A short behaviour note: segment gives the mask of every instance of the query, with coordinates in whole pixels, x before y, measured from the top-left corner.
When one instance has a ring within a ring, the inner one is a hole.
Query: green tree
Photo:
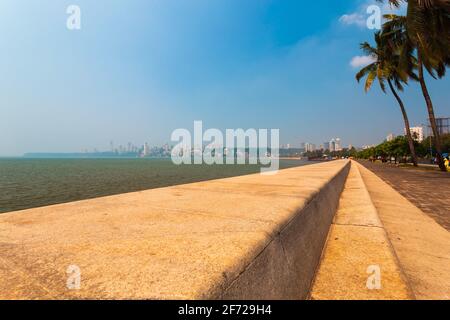
[[[388,84],[389,88],[397,101],[399,105],[403,118],[412,159],[414,166],[418,165],[417,157],[414,146],[414,141],[411,134],[409,119],[404,104],[397,91],[403,91],[403,87],[402,83],[407,83],[409,77],[414,75],[409,73],[410,67],[403,69],[400,58],[401,56],[397,48],[389,44],[386,38],[382,37],[381,32],[376,32],[375,37],[376,47],[372,47],[369,43],[365,42],[361,44],[361,49],[367,54],[373,57],[375,61],[362,69],[356,74],[356,78],[359,83],[362,78],[366,77],[365,86],[365,91],[370,90],[374,80],[377,79],[383,92],[386,93],[386,81]],[[410,57],[412,62],[412,57]]]
[[[409,144],[407,137],[400,136],[391,141],[386,141],[374,147],[358,152],[357,157],[360,158],[366,159],[371,157],[374,158],[380,157],[385,158],[395,157],[396,161],[401,157],[407,158],[410,154]],[[420,145],[415,141],[415,149],[422,149]]]
[[[407,14],[405,17],[393,15],[386,16],[389,21],[385,23],[384,28],[389,28],[399,38],[403,38],[402,42],[407,44],[404,48],[403,53],[408,54],[415,50],[417,56],[417,60],[418,78],[426,104],[430,123],[433,132],[434,142],[437,152],[437,157],[439,165],[442,171],[446,171],[442,156],[443,151],[441,138],[437,127],[433,103],[427,87],[424,75],[424,68],[434,78],[438,77],[441,78],[446,74],[446,67],[450,65],[450,1],[446,0],[408,0]],[[398,0],[387,0],[395,6],[399,6],[402,1]]]
[[[427,137],[421,144],[421,148],[423,156],[431,156],[432,154],[436,154],[436,147],[435,147],[433,139],[431,137]],[[442,151],[445,153],[450,153],[450,134],[445,134],[441,136],[442,144]]]

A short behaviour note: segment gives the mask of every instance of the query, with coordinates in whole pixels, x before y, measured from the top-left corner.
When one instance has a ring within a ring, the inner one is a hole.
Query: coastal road
[[[372,163],[368,161],[358,161],[363,165],[377,175],[420,209],[431,217],[444,228],[450,231],[450,173],[444,173],[437,171],[403,168],[396,167],[391,165],[378,163]]]

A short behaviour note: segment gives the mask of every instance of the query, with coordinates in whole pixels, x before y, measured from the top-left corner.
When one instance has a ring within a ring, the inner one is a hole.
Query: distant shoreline
[[[15,157],[13,158],[28,159],[159,159],[163,160],[166,159],[170,159],[170,157],[163,157],[151,156],[141,157],[129,155],[111,155],[91,154],[85,155],[87,154],[46,154],[26,154],[20,157]]]
[[[22,156],[10,157],[6,157],[4,158],[27,159],[148,159],[169,160],[172,158],[168,156],[148,156],[142,157],[131,155],[116,155],[108,154],[102,155],[101,153],[97,154],[69,153],[27,153]],[[301,161],[309,159],[302,157],[279,157],[273,159],[280,160],[297,160]]]

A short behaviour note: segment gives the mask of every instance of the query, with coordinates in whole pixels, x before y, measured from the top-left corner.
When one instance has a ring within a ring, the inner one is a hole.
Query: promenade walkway
[[[431,194],[418,192],[432,190],[449,181],[445,174],[404,170],[381,165],[373,165],[374,171],[383,172],[389,181],[409,197],[409,201],[374,173],[353,161],[340,160],[284,170],[269,176],[257,174],[143,191],[0,214],[0,299],[224,299],[228,300],[295,299],[450,299],[450,232],[442,226],[448,222],[449,209],[441,210],[434,202],[448,205],[446,193],[440,199]],[[418,208],[419,204],[437,207],[440,221]]]
[[[398,259],[399,265],[406,277],[409,285],[416,299],[425,300],[433,299],[444,300],[450,299],[450,276],[448,269],[450,262],[450,232],[396,191],[375,174],[359,164],[360,172],[382,224]],[[382,282],[386,282],[385,270],[381,272],[384,274]],[[382,271],[386,268],[381,264]]]
[[[339,206],[330,229],[327,241],[311,292],[310,299],[315,300],[409,300],[415,298],[397,258],[394,250],[388,237],[388,233],[379,217],[378,211],[373,204],[368,190],[360,172],[360,166],[353,162],[339,202]],[[373,268],[379,269],[380,279],[379,287],[371,288],[367,286],[368,272],[375,272]]]
[[[431,299],[448,300],[450,296],[450,276],[447,269],[450,264],[450,233],[433,219],[400,194],[375,174],[356,162],[352,162],[350,173],[340,198],[338,209],[333,221],[311,293],[311,299],[319,300],[386,299],[413,299],[426,300]]]
[[[430,170],[407,168],[399,168],[393,165],[377,163],[372,163],[368,161],[360,161],[360,163],[373,172],[420,209],[431,217],[444,228],[450,231],[450,174]]]

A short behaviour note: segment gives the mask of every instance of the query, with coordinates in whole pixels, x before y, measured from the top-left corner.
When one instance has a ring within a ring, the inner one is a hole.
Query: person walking
[[[447,170],[447,172],[450,172],[450,157],[448,153],[446,153],[442,155],[444,160],[444,164]]]

